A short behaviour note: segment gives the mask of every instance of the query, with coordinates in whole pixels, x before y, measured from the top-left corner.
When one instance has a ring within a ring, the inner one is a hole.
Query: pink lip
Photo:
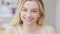
[[[27,18],[23,17],[27,22],[31,22],[34,18]]]
[[[30,22],[34,19],[33,18],[31,19],[26,19],[26,21]]]

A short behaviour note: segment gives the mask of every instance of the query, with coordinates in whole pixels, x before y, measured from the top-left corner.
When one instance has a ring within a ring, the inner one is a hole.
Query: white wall
[[[46,24],[47,24],[51,25],[55,27],[55,22],[56,24],[55,20],[56,12],[56,0],[44,0],[44,3],[46,11]]]
[[[60,0],[44,0],[45,7],[46,11],[46,24],[49,24],[54,26],[56,30],[57,34],[60,34]]]
[[[60,0],[56,0],[57,4],[56,5],[56,26],[57,34],[60,34]]]

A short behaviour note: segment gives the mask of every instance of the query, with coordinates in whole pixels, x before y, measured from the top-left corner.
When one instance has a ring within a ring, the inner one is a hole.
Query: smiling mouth
[[[26,21],[31,22],[33,19],[34,18],[30,19],[25,18]]]

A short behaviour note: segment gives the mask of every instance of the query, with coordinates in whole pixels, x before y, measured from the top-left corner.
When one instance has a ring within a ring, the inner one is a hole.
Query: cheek
[[[21,12],[21,19],[24,18],[25,14]]]
[[[33,18],[37,20],[38,18],[38,16],[37,15],[32,16],[35,17]]]
[[[36,22],[38,19],[37,15],[34,15],[33,17],[33,19],[34,17],[33,22]]]
[[[39,14],[33,14],[34,21],[37,21],[38,17],[40,17]]]
[[[40,14],[38,13],[34,14],[33,15],[32,13],[33,17],[37,18],[40,17]]]

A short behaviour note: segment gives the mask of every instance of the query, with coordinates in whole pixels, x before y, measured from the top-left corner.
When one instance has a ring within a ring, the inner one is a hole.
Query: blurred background
[[[18,3],[18,0],[0,0],[0,34],[3,34],[5,29],[6,27],[7,29],[7,27],[14,16],[14,14],[15,14]]]
[[[14,16],[16,12],[17,7],[20,0],[0,0],[0,34],[3,34],[5,29],[6,27],[7,29],[7,27]],[[52,25],[55,29],[57,33],[58,34],[60,34],[60,26],[59,28],[60,24],[60,0],[43,0],[44,6],[45,4],[46,17],[45,24],[50,25]]]

